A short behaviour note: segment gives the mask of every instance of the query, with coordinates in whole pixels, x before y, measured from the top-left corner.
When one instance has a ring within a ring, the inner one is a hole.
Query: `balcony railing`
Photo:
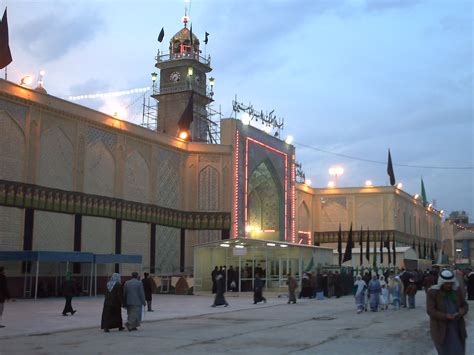
[[[168,94],[185,91],[192,90],[211,99],[214,94],[208,85],[208,88],[197,85],[193,85],[193,82],[187,80],[180,83],[175,83],[169,86],[162,87],[160,88],[157,84],[153,88],[153,95]]]
[[[203,57],[197,53],[183,52],[185,53],[177,53],[161,54],[163,55],[158,54],[155,58],[157,62],[157,63],[178,60],[183,60],[188,59],[196,60],[205,65],[210,66],[211,64],[211,59],[210,54],[207,58]]]

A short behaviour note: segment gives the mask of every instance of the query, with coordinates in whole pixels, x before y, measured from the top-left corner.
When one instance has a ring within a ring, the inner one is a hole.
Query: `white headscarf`
[[[440,272],[437,285],[434,285],[430,288],[438,290],[441,289],[442,285],[446,283],[453,283],[453,290],[457,290],[459,286],[458,280],[456,278],[454,274],[451,270],[445,269]]]
[[[363,281],[361,276],[359,275],[358,274],[357,279],[354,283],[354,286],[357,286],[357,290],[355,295],[356,297],[359,296],[362,291],[363,293],[364,287],[368,287],[367,286],[365,282],[366,281]]]
[[[116,283],[120,283],[120,274],[116,273],[113,273],[110,280],[107,284],[107,288],[109,292],[111,292]]]

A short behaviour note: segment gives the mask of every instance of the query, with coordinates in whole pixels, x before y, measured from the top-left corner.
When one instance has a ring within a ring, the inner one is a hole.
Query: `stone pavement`
[[[353,297],[347,296],[339,299],[313,300],[301,300],[295,305],[286,305],[286,299],[267,294],[267,304],[252,305],[251,295],[227,296],[230,307],[210,308],[213,298],[209,295],[188,296],[154,295],[154,312],[147,312],[143,323],[138,332],[118,332],[104,333],[99,330],[103,297],[73,298],[73,307],[78,310],[74,316],[62,317],[63,299],[20,300],[6,303],[3,323],[8,327],[0,329],[0,354],[120,354],[130,352],[165,354],[283,354],[393,354],[436,354],[429,337],[428,320],[425,310],[424,291],[417,294],[417,309],[396,311],[390,310],[375,313],[369,312],[356,315]],[[474,353],[474,329],[469,325],[468,354]],[[471,310],[474,314],[474,302],[470,302]],[[474,319],[470,312],[468,320]]]

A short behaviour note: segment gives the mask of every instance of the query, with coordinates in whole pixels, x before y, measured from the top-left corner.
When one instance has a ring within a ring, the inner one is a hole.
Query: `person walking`
[[[216,293],[215,297],[214,302],[211,306],[212,307],[223,305],[226,307],[229,305],[225,299],[224,295],[225,291],[225,287],[226,287],[223,275],[219,273],[216,276]]]
[[[464,355],[466,348],[465,343],[467,335],[464,317],[468,311],[468,305],[463,296],[455,276],[453,272],[449,270],[442,270],[439,276],[437,285],[432,286],[427,293],[427,312],[430,317],[430,326],[431,336],[439,355]]]
[[[365,297],[367,286],[365,282],[360,275],[358,275],[356,280],[354,283],[354,289],[355,293],[354,294],[357,311],[358,314],[363,312],[365,308]]]
[[[138,280],[139,276],[137,272],[132,272],[132,279],[128,280],[124,285],[123,290],[123,305],[127,310],[127,321],[125,325],[129,331],[136,331],[140,325],[141,317],[142,307],[146,305],[145,295],[143,285],[144,284]]]
[[[379,301],[381,290],[380,283],[377,277],[377,275],[373,275],[372,279],[369,283],[368,287],[368,291],[370,300],[370,307],[372,312],[377,312],[378,310]]]
[[[2,324],[2,319],[4,308],[5,301],[9,300],[10,296],[7,283],[7,279],[5,275],[4,269],[3,265],[1,268],[0,266],[0,328],[4,328],[6,326]]]
[[[254,285],[254,304],[256,304],[263,301],[265,303],[266,303],[266,299],[267,298],[263,297],[263,282],[258,272],[255,276]]]
[[[289,299],[287,303],[289,304],[291,303],[296,304],[296,295],[295,293],[298,285],[296,280],[290,273],[289,275],[288,273],[287,278],[288,276],[286,284],[288,285]]]
[[[215,266],[214,270],[211,272],[212,288],[212,293],[215,294],[216,292],[216,277],[219,272],[218,267],[219,266]]]
[[[71,271],[68,271],[62,285],[62,293],[65,298],[65,305],[62,314],[63,316],[67,316],[69,312],[72,315],[76,313],[76,310],[73,309],[72,304],[72,299],[75,294],[75,286]]]
[[[474,272],[472,271],[468,274],[467,279],[467,284],[468,300],[474,300]]]
[[[153,282],[148,273],[144,272],[144,277],[142,281],[144,289],[146,304],[147,302],[147,311],[149,312],[153,312],[152,305],[152,304]]]
[[[399,276],[395,276],[391,287],[390,290],[391,293],[394,310],[399,310],[401,305],[401,297],[403,290],[403,286]]]
[[[406,293],[408,297],[408,304],[410,309],[414,309],[415,307],[415,298],[417,291],[418,288],[416,284],[414,279],[409,279],[409,283],[407,289],[406,288]]]
[[[123,289],[120,280],[120,274],[116,273],[113,273],[110,279],[107,283],[105,292],[105,296],[103,308],[101,324],[101,329],[108,333],[110,329],[118,328],[119,332],[120,331],[124,330],[121,312],[122,305]]]

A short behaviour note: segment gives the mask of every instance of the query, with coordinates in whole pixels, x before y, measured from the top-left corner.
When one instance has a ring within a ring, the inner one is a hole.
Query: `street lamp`
[[[344,169],[340,166],[332,166],[331,168],[330,166],[329,173],[330,175],[335,177],[335,179],[334,184],[337,185],[338,177],[339,176],[343,175],[344,171]]]
[[[156,72],[152,72],[154,73],[151,73],[152,85],[153,92],[154,94],[156,83],[156,82],[158,75]]]

